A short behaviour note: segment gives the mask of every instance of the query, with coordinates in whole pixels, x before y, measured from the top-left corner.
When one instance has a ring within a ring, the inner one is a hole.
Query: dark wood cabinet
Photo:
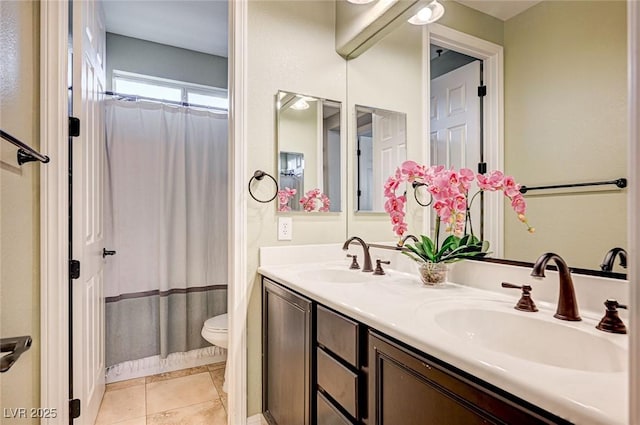
[[[455,425],[500,424],[532,425],[547,424],[569,424],[569,422],[542,411],[537,411],[527,408],[524,401],[519,402],[513,397],[508,397],[491,391],[482,385],[414,352],[374,332],[369,333],[369,416],[371,425]]]
[[[316,425],[352,425],[351,420],[341,413],[338,408],[320,392],[317,392],[317,420]]]
[[[362,325],[355,321],[318,304],[316,321],[317,333],[317,343],[352,366],[358,368],[361,363],[363,351],[361,345],[361,331]]]
[[[318,399],[317,412],[316,416],[318,425],[326,423],[329,416],[333,419],[329,423],[344,421],[349,425],[365,423],[366,417],[366,358],[366,327],[356,321],[318,304],[316,310],[316,368]],[[330,415],[331,411],[340,413],[337,415]]]
[[[340,313],[312,301],[263,277],[263,414],[271,425],[473,425],[477,424],[528,425],[550,424],[567,425],[571,423],[421,351],[400,342]]]
[[[273,425],[311,425],[312,402],[311,404],[312,386],[311,370],[313,342],[312,333],[312,302],[264,278],[263,283],[263,409],[265,418]]]

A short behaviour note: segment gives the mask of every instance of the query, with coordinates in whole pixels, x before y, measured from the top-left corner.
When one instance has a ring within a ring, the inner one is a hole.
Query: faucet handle
[[[618,315],[618,308],[627,309],[627,305],[620,304],[614,299],[607,299],[604,303],[606,308],[605,316],[600,321],[596,327],[599,330],[612,333],[625,334],[627,333],[626,327]]]
[[[357,255],[347,254],[348,259],[349,258],[352,258],[352,261],[350,266],[349,269],[351,269],[355,270],[360,269],[360,267],[357,261]]]
[[[506,282],[502,282],[501,286],[504,288],[517,289],[522,289],[522,295],[520,299],[514,308],[519,311],[532,312],[537,312],[538,310],[531,296],[531,292],[532,288],[530,285],[517,285]]]
[[[382,264],[386,264],[389,265],[390,263],[390,261],[383,261],[379,259],[377,259],[376,262],[376,268],[374,272],[372,273],[375,275],[385,275],[385,273],[382,267]]]

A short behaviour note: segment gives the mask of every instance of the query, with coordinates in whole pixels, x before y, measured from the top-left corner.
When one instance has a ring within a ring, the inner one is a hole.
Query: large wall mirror
[[[341,103],[317,97],[282,91],[276,94],[276,121],[279,182],[278,212],[338,212],[342,210],[341,201],[342,176],[341,169]]]
[[[444,26],[504,47],[503,121],[504,139],[499,154],[504,163],[498,167],[525,186],[539,186],[604,181],[626,177],[627,125],[626,1],[584,1],[562,2],[543,0],[513,16],[499,19],[453,1],[445,2],[445,17],[431,29]],[[608,249],[627,246],[627,191],[613,186],[596,186],[586,188],[532,191],[526,194],[528,218],[537,231],[529,235],[505,202],[501,252],[506,259],[533,262],[542,252],[553,251],[563,256],[571,267],[599,270]],[[463,64],[473,62],[444,45],[430,42],[429,29],[417,28],[405,22],[360,56],[347,62],[347,107],[364,104],[407,113],[407,158],[423,163],[429,162],[430,135],[420,131],[430,126],[425,87],[435,75],[427,75],[426,69],[442,71],[445,58]],[[383,216],[377,220],[353,213],[348,218],[348,228],[364,234],[375,233],[374,240],[392,239],[390,226]],[[410,205],[408,219],[411,233],[428,233],[418,208]],[[365,84],[383,96],[375,102],[362,100]],[[357,128],[349,132],[349,143],[356,143]],[[380,78],[377,73],[385,71],[394,78]],[[616,261],[613,271],[625,274]],[[384,234],[376,230],[383,225],[390,231]],[[484,140],[485,149],[497,140]],[[475,88],[467,92],[468,96],[478,96]]]
[[[365,106],[355,105],[355,113],[357,122],[356,145],[357,172],[356,176],[355,205],[357,211],[384,212],[384,200],[383,196],[385,179],[394,172],[399,165],[406,160],[406,114]]]
[[[361,235],[369,241],[394,241],[394,236],[388,217],[384,211],[383,185],[387,178],[404,159],[422,159],[425,145],[423,104],[420,94],[422,90],[422,60],[420,38],[423,29],[414,26],[406,27],[402,26],[391,32],[359,56],[347,61],[347,99],[345,109],[348,114],[347,150],[348,154],[347,184],[348,192],[347,226],[349,235]],[[366,171],[366,159],[361,148],[362,136],[367,137],[367,121],[375,121],[382,123],[383,117],[387,117],[386,130],[371,128],[380,139],[391,137],[396,145],[394,154],[386,156],[389,160],[386,165],[377,159],[371,172]],[[417,233],[422,225],[423,210],[409,203],[407,217],[411,224],[410,232]],[[358,190],[374,192],[378,197],[371,196],[370,200],[358,195]]]

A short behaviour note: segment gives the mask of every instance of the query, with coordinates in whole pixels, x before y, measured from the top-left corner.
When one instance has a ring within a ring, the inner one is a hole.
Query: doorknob
[[[106,248],[103,248],[103,252],[102,255],[104,259],[107,256],[111,256],[116,254],[116,251],[114,250],[106,250]]]

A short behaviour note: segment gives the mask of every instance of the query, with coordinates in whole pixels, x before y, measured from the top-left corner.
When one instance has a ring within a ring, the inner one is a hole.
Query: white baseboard
[[[258,414],[247,418],[247,425],[268,425],[267,421],[264,418],[262,414]]]

